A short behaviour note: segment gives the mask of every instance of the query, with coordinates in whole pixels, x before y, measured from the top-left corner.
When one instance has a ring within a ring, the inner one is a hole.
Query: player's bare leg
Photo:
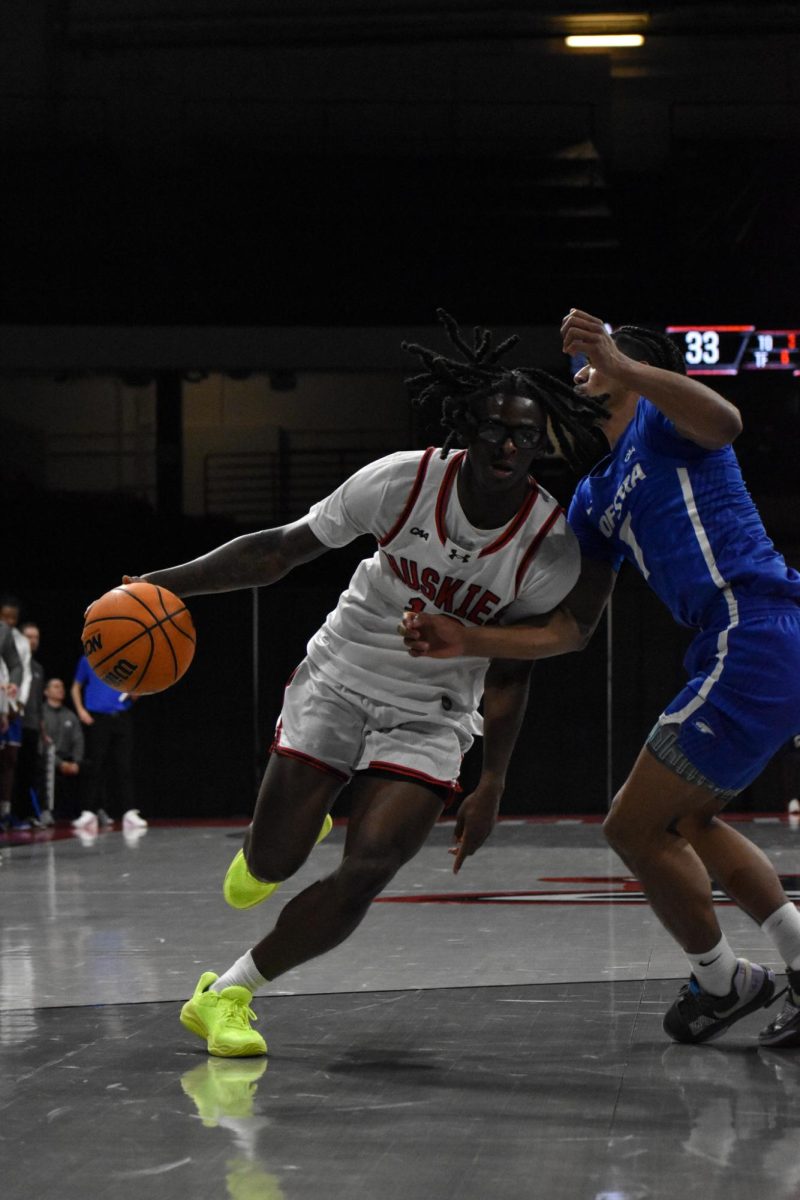
[[[677,829],[695,851],[712,877],[743,911],[760,925],[788,900],[774,867],[762,850],[736,830],[713,815],[697,813],[683,818],[678,822]]]
[[[725,828],[715,819],[724,802],[708,789],[686,781],[658,761],[646,748],[641,751],[630,776],[617,795],[604,827],[608,841],[640,881],[656,915],[684,949],[692,965],[692,978],[665,1015],[664,1028],[675,1040],[694,1043],[718,1036],[737,1020],[769,1002],[775,989],[772,971],[735,957],[720,929],[714,910],[709,869],[724,887],[729,881],[746,902],[743,906],[751,914],[775,912],[787,900],[774,871],[762,854],[742,838],[725,839],[717,830]]]
[[[222,1057],[258,1056],[267,1053],[266,1041],[249,1023],[257,1016],[250,1007],[254,991],[284,972],[337,946],[360,924],[372,902],[399,868],[420,850],[442,810],[443,802],[430,790],[409,782],[380,780],[364,777],[353,783],[353,805],[343,859],[336,872],[309,887],[285,905],[272,932],[219,976],[212,971],[203,972],[193,994],[180,1011],[183,1026],[205,1040],[210,1054]],[[319,815],[310,804],[307,812]]]
[[[246,859],[240,850],[228,870],[224,886],[225,898],[237,908],[247,908],[259,903],[302,865],[319,837],[321,825],[345,780],[293,758],[272,756],[260,788],[253,822],[246,838]],[[182,1007],[180,1019],[185,1028],[205,1040],[210,1054],[221,1057],[245,1057],[265,1055],[267,1048],[264,1038],[249,1024],[256,1016],[250,1007],[254,990],[265,981],[249,951],[221,976],[210,970],[202,973],[193,994]],[[258,875],[250,874],[250,861]]]
[[[328,812],[336,796],[346,782],[344,776],[311,765],[293,757],[274,755],[270,760],[260,789],[253,821],[245,836],[244,846],[233,858],[223,881],[223,894],[228,904],[237,909],[252,908],[271,896],[284,880],[294,874],[305,861],[315,844],[327,836],[333,826]]]
[[[645,749],[641,752],[628,778],[618,794],[603,828],[609,842],[638,878],[657,916],[687,953],[700,953],[715,945],[721,935],[712,900],[709,872],[754,919],[762,922],[787,900],[772,865],[757,847],[715,819],[724,802],[704,788],[683,780]],[[670,828],[675,826],[682,836],[676,837]]]
[[[342,862],[333,874],[315,883],[288,902],[281,912],[274,928],[252,951],[253,961],[264,979],[271,980],[288,970],[333,948],[346,939],[362,921],[375,897],[384,889],[399,869],[420,851],[444,806],[432,791],[414,783],[362,777],[353,782],[353,803]]]
[[[296,758],[274,753],[268,763],[259,792],[252,822],[245,839],[244,852],[249,870],[258,879],[272,881],[287,880],[303,865],[315,845],[323,822],[339,793],[347,782],[344,778],[308,764]]]

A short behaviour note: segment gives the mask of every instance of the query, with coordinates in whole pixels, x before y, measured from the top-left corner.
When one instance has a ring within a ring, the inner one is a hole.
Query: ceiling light
[[[565,14],[560,21],[560,27],[564,35],[620,33],[644,33],[650,23],[650,14],[645,12],[603,12],[587,13],[578,14]]]
[[[566,45],[571,48],[603,48],[636,47],[643,45],[645,40],[642,34],[618,33],[602,34],[570,35],[565,38]]]

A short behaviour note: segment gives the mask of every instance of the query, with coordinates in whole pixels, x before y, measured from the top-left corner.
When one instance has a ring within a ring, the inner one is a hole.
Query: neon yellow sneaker
[[[237,909],[247,909],[257,905],[269,897],[281,886],[281,882],[263,882],[255,878],[248,870],[244,856],[244,852],[240,849],[233,859],[227,871],[223,884],[223,895],[229,905]],[[318,845],[333,829],[333,821],[327,813],[316,841]]]
[[[265,1040],[250,1025],[250,1020],[258,1019],[250,1007],[252,995],[246,988],[239,986],[226,987],[219,993],[208,990],[218,977],[214,972],[203,972],[193,995],[183,1006],[180,1015],[181,1024],[188,1030],[206,1041],[209,1053],[222,1058],[256,1056],[266,1054],[267,1048]]]
[[[231,1200],[285,1200],[285,1196],[277,1176],[267,1173],[258,1162],[240,1157],[226,1161],[226,1185],[228,1194]]]
[[[212,1058],[183,1074],[180,1081],[183,1092],[193,1100],[198,1114],[206,1127],[216,1127],[221,1117],[249,1118],[253,1116],[253,1103],[258,1081],[267,1069],[267,1060],[262,1058],[256,1061]]]

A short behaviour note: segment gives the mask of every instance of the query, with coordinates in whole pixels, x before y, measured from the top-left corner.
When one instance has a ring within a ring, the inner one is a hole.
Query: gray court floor
[[[610,1200],[681,1196],[739,1200],[760,1187],[779,1200],[800,1198],[800,1053],[759,1051],[755,1038],[765,1015],[749,1017],[711,1047],[682,1047],[665,1040],[660,1019],[686,973],[683,958],[652,917],[620,861],[605,848],[598,825],[569,821],[545,824],[505,822],[455,879],[447,852],[452,827],[441,825],[349,942],[327,957],[283,977],[253,1003],[270,1046],[269,1060],[215,1060],[178,1023],[178,1009],[204,969],[221,970],[255,941],[286,898],[337,863],[345,831],[339,827],[273,901],[249,913],[235,913],[223,903],[218,886],[241,832],[220,827],[152,828],[135,840],[118,833],[0,848],[0,1195],[6,1200],[104,1195],[127,1200],[213,1196],[244,1200],[304,1200],[341,1197]],[[795,895],[798,833],[778,820],[739,826],[769,852]],[[780,967],[762,933],[730,906],[720,905],[720,920],[738,952]]]

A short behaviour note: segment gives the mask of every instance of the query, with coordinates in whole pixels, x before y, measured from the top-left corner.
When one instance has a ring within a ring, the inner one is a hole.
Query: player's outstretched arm
[[[399,629],[406,648],[412,657],[446,658],[467,657],[535,659],[552,656],[582,648],[580,631],[573,617],[562,605],[546,615],[508,626],[468,627],[453,618],[433,614],[405,612]]]
[[[241,536],[188,563],[147,573],[137,578],[165,588],[181,597],[202,594],[223,592],[270,584],[284,576],[296,566],[320,556],[329,548],[314,535],[305,517],[294,523]]]
[[[630,358],[617,347],[601,319],[573,308],[561,323],[562,347],[566,354],[585,354],[591,365],[613,385],[646,397],[673,423],[680,434],[707,449],[719,449],[735,440],[742,428],[741,415],[736,407],[715,391],[695,379]]]
[[[469,627],[450,617],[425,613],[405,612],[399,630],[411,657],[480,657],[535,660],[584,649],[595,630],[616,581],[616,574],[610,565],[600,561],[583,558],[579,580],[557,608],[546,614],[509,625]]]
[[[477,786],[462,802],[457,813],[454,835],[455,843],[450,852],[454,857],[453,872],[458,873],[465,858],[475,853],[485,842],[494,828],[506,782],[507,771],[528,701],[531,666],[528,662],[492,660],[486,674],[483,699],[484,730],[482,771]]]

